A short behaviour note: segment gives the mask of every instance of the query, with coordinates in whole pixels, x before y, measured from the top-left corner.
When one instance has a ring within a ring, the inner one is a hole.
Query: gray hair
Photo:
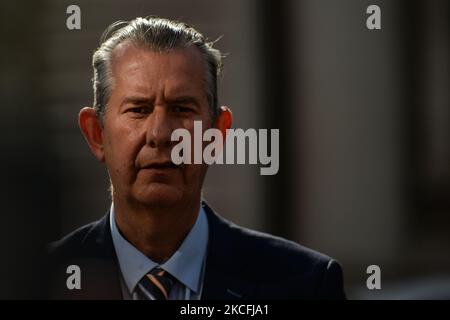
[[[111,69],[111,59],[114,49],[121,43],[125,41],[130,41],[137,45],[153,51],[162,52],[177,48],[182,48],[194,45],[200,50],[206,64],[205,88],[212,119],[215,119],[219,112],[217,89],[217,80],[220,74],[222,66],[220,51],[212,47],[213,43],[207,43],[205,37],[193,28],[184,23],[156,17],[149,17],[145,18],[137,18],[129,22],[119,21],[112,24],[106,29],[101,38],[101,45],[95,52],[93,56],[93,63],[94,75],[93,79],[94,99],[94,108],[102,124],[107,102],[111,95],[113,81]]]

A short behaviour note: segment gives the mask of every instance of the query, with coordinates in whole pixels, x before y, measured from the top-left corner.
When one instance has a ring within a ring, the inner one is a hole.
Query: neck
[[[179,247],[193,226],[197,218],[200,207],[200,200],[188,204],[184,203],[176,206],[164,207],[133,206],[126,202],[114,197],[114,209],[116,224],[121,234],[133,245],[140,251],[155,262],[161,263],[170,258]]]

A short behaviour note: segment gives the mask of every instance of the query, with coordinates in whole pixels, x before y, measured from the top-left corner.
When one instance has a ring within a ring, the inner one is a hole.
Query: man
[[[239,227],[219,216],[201,199],[201,189],[207,169],[207,164],[189,164],[175,165],[171,160],[171,150],[174,144],[170,136],[175,129],[183,128],[192,133],[194,121],[202,121],[204,129],[215,127],[224,134],[231,126],[232,119],[230,109],[217,106],[217,76],[221,67],[221,55],[200,33],[184,24],[158,18],[138,18],[128,23],[116,23],[106,31],[101,46],[93,55],[94,78],[94,107],[80,110],[79,126],[92,152],[98,160],[105,163],[111,180],[112,206],[102,219],[77,230],[51,246],[52,277],[52,297],[62,298],[162,300],[169,299],[291,299],[307,298],[344,299],[341,267],[330,258],[286,240]]]

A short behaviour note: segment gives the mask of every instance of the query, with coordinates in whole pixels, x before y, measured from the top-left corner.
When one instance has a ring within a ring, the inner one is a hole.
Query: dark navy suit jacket
[[[224,219],[214,212],[207,204],[203,202],[209,225],[209,240],[202,297],[203,300],[236,299],[345,299],[341,266],[331,258],[287,240],[240,227]],[[120,283],[120,271],[110,231],[109,213],[101,219],[77,230],[50,246],[50,298],[65,299],[123,299]],[[68,289],[66,283],[69,276],[66,272],[68,265],[78,265],[81,271],[81,289]]]

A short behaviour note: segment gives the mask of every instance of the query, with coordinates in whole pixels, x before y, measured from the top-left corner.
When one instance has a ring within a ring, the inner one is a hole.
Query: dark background
[[[344,267],[347,296],[353,299],[450,297],[450,194],[449,3],[443,0],[423,1],[305,0],[276,1],[262,0],[228,1],[195,0],[113,1],[2,1],[0,27],[1,99],[0,136],[2,181],[1,185],[0,270],[0,298],[27,298],[40,291],[39,248],[48,241],[57,239],[77,227],[101,217],[109,209],[108,180],[104,167],[95,161],[76,126],[79,108],[92,104],[91,56],[105,27],[115,21],[150,15],[179,19],[191,24],[212,40],[223,36],[216,46],[226,54],[225,71],[220,83],[220,102],[232,108],[236,128],[280,128],[280,172],[275,176],[259,176],[259,165],[214,166],[210,170],[204,190],[205,199],[222,215],[242,225],[292,239],[338,259]],[[371,291],[366,288],[366,267],[372,264],[380,265],[382,273],[382,290]],[[372,31],[366,28],[366,9],[371,3],[381,6],[382,30]],[[66,9],[71,3],[81,7],[81,30],[68,30]]]

